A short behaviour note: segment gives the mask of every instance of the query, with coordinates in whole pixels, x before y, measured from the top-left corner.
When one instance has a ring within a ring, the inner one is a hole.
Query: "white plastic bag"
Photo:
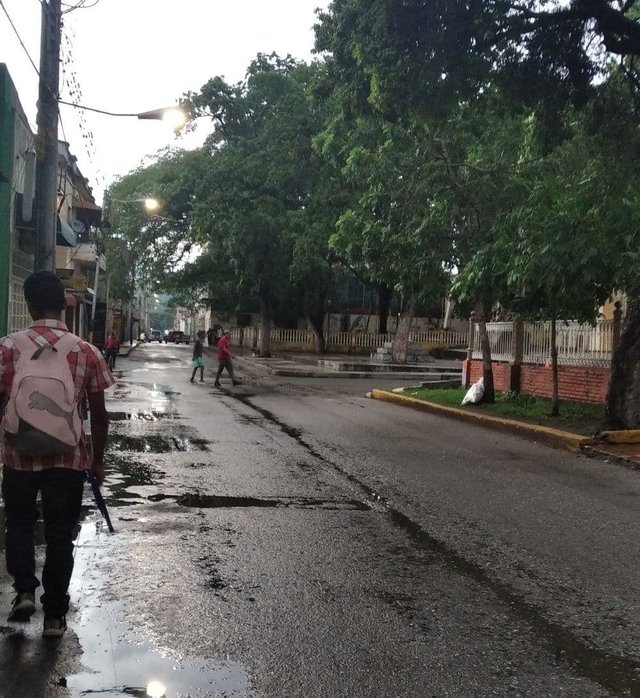
[[[461,405],[470,404],[476,404],[480,403],[483,399],[484,395],[484,385],[483,378],[480,378],[477,382],[470,387],[463,399]]]

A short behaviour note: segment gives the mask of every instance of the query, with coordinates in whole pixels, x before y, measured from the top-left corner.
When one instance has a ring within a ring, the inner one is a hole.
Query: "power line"
[[[27,56],[31,64],[38,75],[40,74],[38,69],[22,39],[7,10],[2,0],[0,0],[0,6],[4,12],[20,44]]]
[[[65,24],[62,32],[61,43],[61,93],[66,91],[72,101],[58,100],[59,104],[74,106],[83,101],[83,93],[74,64],[73,48],[76,37],[72,27]],[[89,163],[93,164],[94,173],[93,178],[98,186],[105,186],[104,174],[96,163],[99,161],[93,132],[88,122],[84,111],[76,108],[74,112],[74,119],[80,133],[87,158]]]
[[[93,4],[87,5],[88,0],[79,0],[75,5],[71,5],[67,3],[62,3],[67,9],[63,10],[62,14],[67,14],[75,10],[80,9],[89,9],[96,6],[101,0],[94,0]]]

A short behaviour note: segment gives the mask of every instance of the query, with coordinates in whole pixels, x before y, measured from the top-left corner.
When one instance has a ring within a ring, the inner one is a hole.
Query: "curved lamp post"
[[[184,110],[174,106],[161,108],[144,112],[114,112],[100,109],[58,99],[58,103],[78,109],[115,117],[134,117],[143,120],[159,120],[164,122],[174,130],[178,130],[184,126],[188,121],[188,117]]]

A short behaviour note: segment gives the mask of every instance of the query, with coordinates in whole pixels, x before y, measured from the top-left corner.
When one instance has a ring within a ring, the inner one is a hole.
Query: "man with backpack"
[[[27,622],[35,610],[35,590],[40,584],[35,574],[34,526],[38,518],[37,495],[41,493],[46,553],[42,576],[44,621],[43,638],[60,638],[65,631],[69,600],[68,589],[73,569],[74,529],[80,516],[86,470],[91,470],[100,483],[104,478],[103,456],[108,430],[104,391],[115,382],[99,349],[69,332],[60,318],[65,306],[64,286],[52,272],[35,272],[24,282],[24,295],[33,323],[32,328],[0,338],[0,403],[3,413],[1,425],[3,471],[2,492],[5,508],[6,547],[5,551],[7,570],[13,578],[16,594],[8,621]],[[91,450],[84,432],[79,407],[86,395],[89,404],[91,428]]]

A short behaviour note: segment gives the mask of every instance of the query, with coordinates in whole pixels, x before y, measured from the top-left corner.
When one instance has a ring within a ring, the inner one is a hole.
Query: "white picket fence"
[[[614,322],[610,320],[599,320],[595,325],[572,322],[557,322],[557,347],[559,364],[581,366],[609,366],[614,344]],[[546,322],[524,323],[522,361],[525,363],[544,364],[550,361],[551,353],[551,322]],[[486,324],[493,361],[513,361],[513,336],[514,330],[512,322],[494,322]],[[481,358],[480,337],[477,323],[474,331],[473,358]]]
[[[341,332],[330,334],[327,339],[328,349],[335,352],[356,350],[365,351],[372,351],[394,340],[394,334],[378,334]],[[444,330],[432,330],[421,332],[410,332],[409,341],[420,346],[449,348],[453,347],[464,348],[468,346],[469,336],[467,332]],[[271,333],[271,346],[277,348],[284,345],[289,348],[299,348],[303,350],[314,351],[314,336],[312,330],[304,330],[272,328]],[[239,345],[242,336],[243,346],[251,346],[257,342],[259,330],[254,327],[248,327],[243,329],[235,328],[231,330],[233,344]]]

